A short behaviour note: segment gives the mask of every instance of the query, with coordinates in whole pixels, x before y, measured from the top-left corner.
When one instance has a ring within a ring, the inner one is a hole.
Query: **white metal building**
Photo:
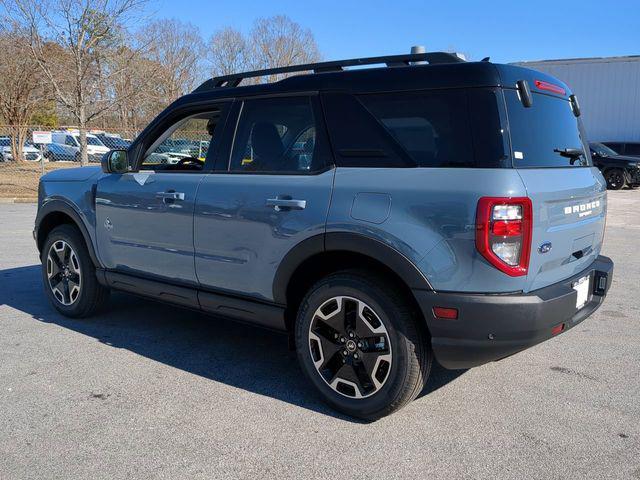
[[[516,64],[541,71],[563,80],[577,96],[581,107],[582,118],[590,141],[640,141],[640,56],[635,56],[519,62]]]

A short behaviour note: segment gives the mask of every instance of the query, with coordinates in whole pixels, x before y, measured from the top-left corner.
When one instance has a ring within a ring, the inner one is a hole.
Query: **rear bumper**
[[[554,336],[551,329],[564,323],[563,332],[569,330],[593,313],[603,302],[613,279],[613,262],[607,257],[599,256],[588,268],[566,280],[526,294],[483,294],[441,293],[430,291],[413,291],[426,320],[431,334],[434,353],[440,364],[449,369],[464,369],[501,359],[542,342]],[[590,278],[590,291],[587,303],[580,310],[576,309],[577,292],[572,288],[573,283],[587,274]],[[456,320],[435,319],[433,307],[458,308],[458,316]]]

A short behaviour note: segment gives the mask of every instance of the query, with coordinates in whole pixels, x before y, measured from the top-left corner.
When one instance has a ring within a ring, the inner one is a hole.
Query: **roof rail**
[[[405,66],[418,62],[427,62],[431,64],[459,63],[466,61],[456,53],[438,52],[425,53],[409,54],[351,59],[280,67],[227,75],[211,78],[200,85],[192,93],[202,92],[224,87],[237,87],[244,79],[279,74],[299,72],[310,72],[317,73],[342,71],[345,67],[384,64],[388,67]]]

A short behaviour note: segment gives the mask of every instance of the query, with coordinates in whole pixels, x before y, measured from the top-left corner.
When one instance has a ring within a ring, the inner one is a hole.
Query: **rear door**
[[[207,175],[200,187],[195,214],[194,237],[196,254],[195,261],[198,280],[205,289],[243,295],[269,301],[273,300],[273,283],[276,272],[286,254],[306,238],[323,235],[328,211],[334,172],[316,95],[252,99],[237,103],[239,114],[230,159],[215,172]]]
[[[515,90],[505,89],[514,165],[523,181],[533,205],[533,230],[529,270],[526,291],[533,290],[561,281],[587,268],[601,252],[604,231],[607,201],[606,184],[598,169],[593,166],[580,121],[573,114],[569,101],[559,96],[533,93],[533,105],[529,108],[524,107]]]

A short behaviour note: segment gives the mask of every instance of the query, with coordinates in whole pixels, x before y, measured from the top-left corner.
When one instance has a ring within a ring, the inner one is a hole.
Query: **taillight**
[[[531,200],[526,197],[511,198],[481,197],[478,203],[476,222],[476,246],[479,252],[494,266],[503,272],[511,276],[522,276],[527,274],[530,256],[532,228],[532,207]]]

